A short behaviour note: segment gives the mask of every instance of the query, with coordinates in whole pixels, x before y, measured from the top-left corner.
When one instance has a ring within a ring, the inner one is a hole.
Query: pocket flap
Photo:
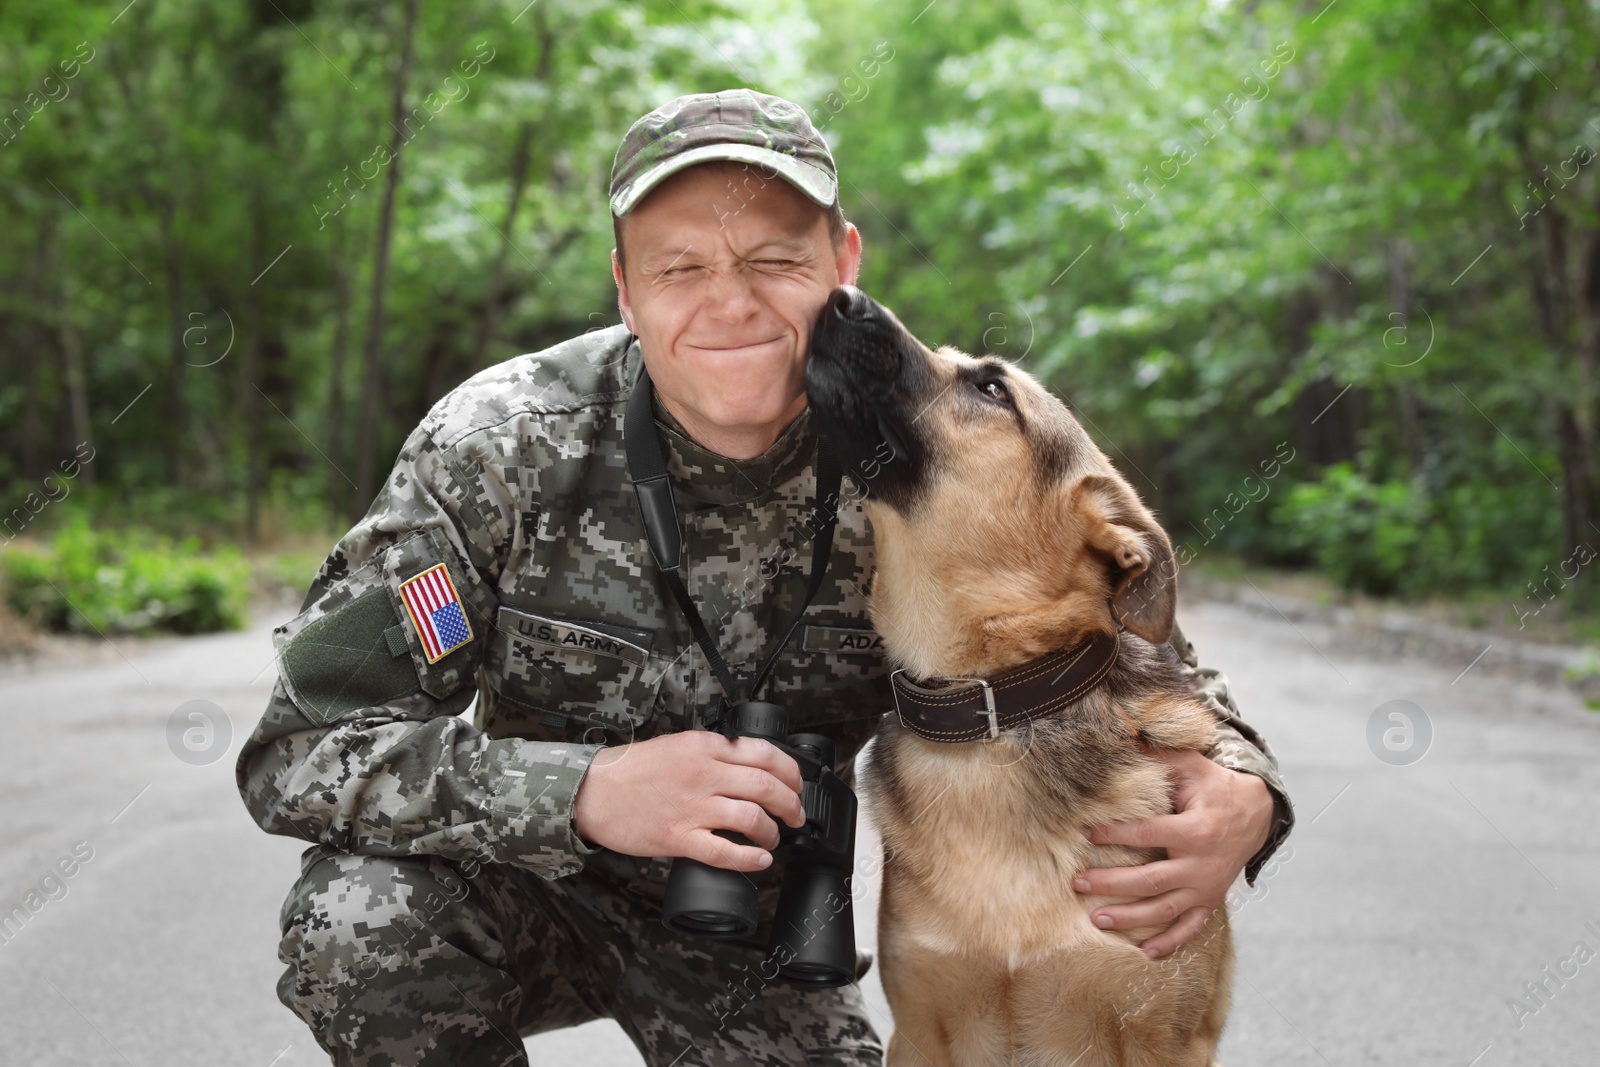
[[[620,623],[529,611],[502,605],[498,610],[494,637],[486,651],[485,668],[494,690],[512,704],[539,715],[545,725],[580,721],[629,735],[654,715],[664,669],[651,661],[654,632]]]
[[[498,614],[498,627],[534,644],[590,652],[596,655],[617,657],[640,666],[647,661],[655,634],[648,630],[605,621],[535,613],[502,605]]]
[[[418,691],[420,682],[411,660],[396,658],[388,634],[398,627],[391,604],[382,587],[373,587],[343,606],[311,622],[282,645],[280,662],[285,685],[306,718],[328,724],[362,708],[377,706]]]

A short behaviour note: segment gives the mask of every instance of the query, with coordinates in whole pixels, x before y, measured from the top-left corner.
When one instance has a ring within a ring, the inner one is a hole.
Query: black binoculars
[[[797,760],[803,782],[802,801],[806,822],[798,829],[779,821],[780,844],[774,851],[774,861],[783,865],[783,881],[765,964],[776,966],[778,976],[791,985],[807,988],[832,988],[853,982],[856,960],[850,877],[853,869],[857,804],[855,795],[834,771],[835,745],[829,737],[812,733],[787,734],[788,713],[779,705],[747,700],[722,713],[722,733],[730,737],[760,737],[772,743]],[[663,901],[663,923],[675,932],[717,939],[748,938],[757,928],[757,887],[741,872],[716,867],[685,857],[676,857],[671,867]],[[735,831],[717,830],[717,834],[743,846],[754,843]]]

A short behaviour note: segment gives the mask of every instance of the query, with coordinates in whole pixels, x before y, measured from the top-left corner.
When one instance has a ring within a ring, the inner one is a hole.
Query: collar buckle
[[[943,681],[976,683],[982,687],[984,698],[985,708],[974,713],[987,716],[989,730],[988,736],[977,740],[988,742],[998,739],[1000,735],[996,705],[993,688],[987,679],[976,677],[947,677]],[[897,714],[903,727],[916,733],[917,729],[905,721],[899,694],[899,688],[893,684],[896,676],[904,673],[904,667],[891,672],[891,690],[894,696]]]

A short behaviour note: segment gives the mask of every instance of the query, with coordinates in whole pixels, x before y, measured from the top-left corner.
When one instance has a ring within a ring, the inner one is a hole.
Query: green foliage
[[[1506,488],[1484,483],[1463,483],[1431,497],[1419,479],[1371,480],[1349,463],[1338,463],[1322,471],[1320,478],[1295,484],[1274,508],[1273,517],[1290,543],[1308,554],[1318,567],[1344,587],[1376,595],[1417,594],[1478,588],[1513,588],[1549,560],[1545,546],[1560,542],[1553,515],[1521,487]],[[1543,517],[1544,527],[1527,522],[1530,515]]]
[[[385,164],[406,5],[211,0],[126,7],[23,0],[0,9],[0,118],[0,233],[0,426],[0,515],[39,515],[30,535],[48,535],[60,516],[26,504],[87,436],[97,451],[78,492],[97,515],[215,542],[346,525],[368,502],[354,499],[362,441],[379,476],[410,428],[445,391],[487,365],[617,321],[604,190],[615,146],[633,119],[677,94],[746,85],[800,102],[829,139],[841,169],[841,205],[863,235],[862,284],[924,339],[1011,358],[1063,395],[1175,536],[1201,552],[1327,566],[1346,585],[1403,594],[1468,585],[1517,588],[1566,552],[1557,485],[1577,485],[1558,427],[1600,425],[1592,372],[1575,354],[1600,324],[1600,301],[1576,273],[1600,235],[1600,163],[1578,149],[1599,147],[1600,7],[1568,0],[1532,7],[1507,0],[1224,4],[775,0],[651,0],[647,4],[505,0],[422,5],[404,95],[408,110],[432,98],[396,164]],[[1283,441],[1298,455],[1259,503],[1226,505]],[[396,178],[382,323],[373,327],[380,207]]]
[[[1566,215],[1553,247],[1600,240],[1594,209],[1600,166],[1579,144],[1600,145],[1593,94],[1555,92],[1554,85],[1584,84],[1600,49],[1600,9],[1569,3],[1548,9],[1351,0],[1308,10],[1289,3],[1064,8],[1041,0],[1004,0],[981,10],[909,0],[878,6],[875,18],[841,20],[819,63],[849,55],[850,41],[888,37],[900,54],[864,100],[836,121],[841,165],[872,198],[864,211],[843,192],[868,249],[863,281],[925,337],[1017,358],[1075,406],[1095,440],[1153,503],[1174,539],[1201,553],[1236,550],[1256,561],[1315,563],[1349,586],[1403,595],[1473,586],[1514,589],[1564,554],[1556,409],[1595,397],[1572,361],[1581,314],[1600,323],[1600,300],[1586,309],[1556,306],[1542,274],[1540,224]],[[1218,511],[1283,440],[1300,456],[1266,502]],[[1514,47],[1495,28],[1505,17],[1523,29]],[[1307,483],[1285,507],[1290,482]]]
[[[1426,533],[1427,502],[1410,483],[1397,481],[1374,484],[1344,462],[1329,468],[1320,480],[1295,485],[1276,511],[1293,542],[1310,552],[1320,568],[1345,587],[1377,594],[1394,593],[1415,579]]]
[[[186,635],[243,627],[250,588],[250,570],[238,552],[228,547],[210,555],[201,555],[198,539],[189,538],[179,542],[139,529],[111,532],[95,529],[85,515],[74,514],[45,548],[14,547],[0,556],[0,572],[9,606],[19,615],[53,631],[105,633],[165,630]]]

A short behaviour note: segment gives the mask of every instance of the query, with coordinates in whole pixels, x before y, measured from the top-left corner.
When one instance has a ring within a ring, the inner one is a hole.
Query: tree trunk
[[[1588,553],[1600,548],[1600,410],[1596,380],[1600,359],[1600,228],[1585,222],[1582,208],[1570,217],[1554,196],[1543,198],[1526,231],[1535,258],[1529,278],[1536,325],[1555,362],[1557,393],[1554,397],[1557,453],[1559,458],[1564,579],[1569,562],[1584,559],[1577,551],[1583,545]],[[1570,595],[1576,606],[1600,601],[1600,565],[1592,563],[1570,576],[1576,587]],[[1536,175],[1541,171],[1525,138],[1517,139],[1518,159],[1525,173]],[[1588,183],[1592,194],[1600,203],[1600,182],[1591,175]],[[1567,196],[1575,199],[1583,194],[1575,187]],[[1576,251],[1576,279],[1570,261]]]
[[[293,417],[292,388],[284,369],[288,357],[283,306],[277,295],[285,267],[278,265],[291,246],[283,243],[282,185],[272,180],[269,161],[280,159],[279,124],[285,112],[287,62],[275,40],[289,19],[280,6],[251,4],[252,32],[235,73],[244,103],[244,126],[251,147],[259,151],[261,166],[251,172],[248,191],[251,261],[258,273],[249,283],[246,296],[248,338],[244,363],[247,455],[246,478],[248,541],[260,543],[262,502],[270,481],[270,472],[284,461],[283,449],[274,445],[294,431],[279,424]],[[304,453],[297,448],[292,458],[304,463]]]
[[[1389,241],[1390,295],[1394,315],[1400,316],[1389,320],[1404,328],[1405,346],[1391,348],[1386,361],[1404,367],[1421,358],[1426,346],[1419,331],[1413,331],[1413,288],[1411,279],[1409,243],[1403,237]],[[1396,384],[1399,431],[1413,477],[1423,472],[1425,462],[1416,397],[1412,382],[1408,377],[1401,377]]]
[[[169,336],[169,357],[163,390],[162,422],[167,431],[163,436],[166,482],[172,486],[179,486],[182,474],[182,429],[185,417],[182,390],[182,375],[185,362],[182,253],[178,246],[175,232],[177,207],[173,193],[167,190],[160,209],[160,223]]]
[[[1600,227],[1590,226],[1582,245],[1579,282],[1576,295],[1582,332],[1574,362],[1574,387],[1572,391],[1572,481],[1581,486],[1580,494],[1574,494],[1567,511],[1566,548],[1568,557],[1582,544],[1591,551],[1600,550],[1600,380],[1600,281]],[[1592,564],[1578,581],[1578,598],[1589,606],[1600,602],[1600,574]],[[1595,181],[1595,205],[1600,209],[1600,180]],[[1564,455],[1564,467],[1570,461]]]
[[[1596,431],[1600,416],[1596,409],[1596,368],[1600,358],[1600,231],[1575,225],[1558,204],[1551,203],[1542,208],[1533,225],[1537,242],[1537,265],[1531,277],[1537,321],[1556,360],[1561,391],[1556,398],[1558,455],[1561,468],[1562,533],[1564,556],[1570,556],[1578,546],[1600,547],[1600,436]],[[1570,263],[1571,248],[1580,249],[1580,276],[1575,283]]]
[[[501,229],[503,239],[497,243],[486,294],[484,312],[472,354],[470,371],[474,372],[488,366],[488,351],[506,299],[502,292],[504,269],[515,233],[514,229],[527,179],[533,141],[536,127],[532,120],[524,120],[519,127],[511,162],[511,188],[504,224]],[[534,74],[535,81],[548,88],[551,78],[555,40],[549,26],[545,8],[541,5],[533,12],[534,32],[540,44],[540,55]]]
[[[90,420],[81,332],[78,324],[72,316],[72,302],[70,298],[69,281],[64,281],[58,290],[57,323],[58,342],[65,357],[66,379],[69,397],[69,414],[72,430],[72,445],[74,452],[84,443],[92,444],[92,432]],[[92,488],[95,482],[95,470],[93,462],[80,464],[78,478],[82,488]]]
[[[488,366],[487,352],[500,315],[502,300],[502,280],[506,259],[513,236],[530,160],[534,126],[532,120],[525,120],[520,125],[516,144],[512,155],[510,196],[502,229],[503,239],[496,242],[497,250],[493,260],[485,300],[485,305],[472,355],[471,370],[476,371]]]
[[[262,294],[256,286],[248,289],[246,321],[251,325],[241,368],[244,385],[241,390],[245,411],[246,505],[246,540],[253,545],[259,540],[260,501],[263,466],[265,462],[262,429],[264,394],[261,388],[261,354],[264,330]],[[254,190],[251,200],[251,263],[264,263],[264,245],[259,190]]]
[[[370,505],[375,494],[374,470],[376,398],[372,383],[379,369],[385,323],[385,291],[394,207],[402,163],[404,103],[418,9],[418,0],[407,0],[402,32],[402,48],[394,83],[390,147],[390,163],[378,223],[371,297],[370,319],[363,365],[363,390],[359,416],[356,496],[352,504],[351,519],[358,519]]]
[[[31,480],[48,471],[55,461],[47,457],[47,431],[41,413],[50,361],[48,353],[53,332],[46,327],[44,307],[49,306],[39,298],[50,275],[50,249],[53,244],[55,217],[47,214],[41,221],[30,267],[32,276],[24,282],[31,298],[22,302],[23,313],[17,320],[25,364],[28,368],[22,423],[21,460],[20,474]]]
[[[28,382],[24,400],[20,454],[20,472],[25,479],[32,480],[39,476],[42,465],[40,458],[43,432],[40,411],[40,397],[43,391],[46,360],[39,342],[43,335],[36,318],[19,318],[20,333],[27,338],[23,358],[28,368],[27,378]]]
[[[328,497],[329,513],[336,525],[347,513],[350,506],[347,481],[343,474],[346,467],[348,434],[345,428],[345,395],[344,391],[348,345],[349,304],[351,281],[347,252],[347,234],[342,211],[336,222],[334,268],[335,328],[330,362],[329,427],[329,459],[333,469],[328,478]]]

